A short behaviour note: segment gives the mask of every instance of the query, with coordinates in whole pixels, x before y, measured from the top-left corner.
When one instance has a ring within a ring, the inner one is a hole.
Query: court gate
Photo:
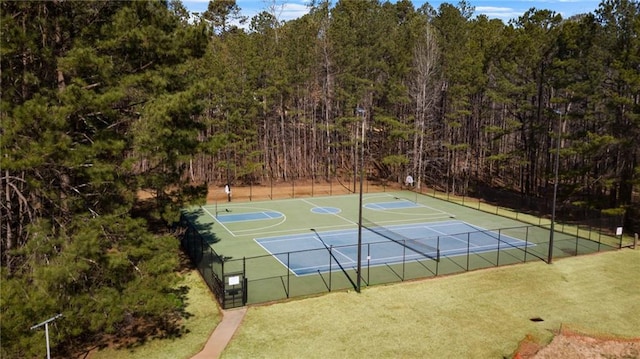
[[[218,298],[223,309],[230,309],[245,306],[247,301],[247,280],[244,271],[239,272],[227,273],[223,274],[223,294]]]

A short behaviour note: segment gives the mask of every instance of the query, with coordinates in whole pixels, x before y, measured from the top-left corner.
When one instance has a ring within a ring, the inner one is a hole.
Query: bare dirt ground
[[[640,338],[632,339],[626,339],[614,338],[600,335],[596,336],[583,334],[569,330],[564,329],[554,337],[551,343],[545,346],[537,343],[531,338],[526,338],[520,345],[513,359],[555,359],[559,358],[568,359],[627,359],[640,358]]]

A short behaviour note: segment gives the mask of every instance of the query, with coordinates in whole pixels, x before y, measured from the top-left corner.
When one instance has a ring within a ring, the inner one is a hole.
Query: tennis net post
[[[391,228],[379,225],[367,219],[362,219],[362,227],[380,236],[396,243],[404,247],[429,259],[439,262],[441,254],[439,248],[431,246],[422,242],[428,238],[418,239],[410,238],[392,230]]]

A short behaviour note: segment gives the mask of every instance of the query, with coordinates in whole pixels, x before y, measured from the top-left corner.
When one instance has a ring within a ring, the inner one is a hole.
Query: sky
[[[471,5],[475,7],[475,15],[483,14],[492,19],[501,19],[506,23],[511,19],[515,19],[522,15],[531,8],[552,10],[566,18],[576,14],[594,12],[598,7],[600,0],[540,0],[536,1],[530,0],[468,0]],[[274,2],[277,6],[280,20],[289,20],[297,18],[307,13],[309,0],[236,0],[236,4],[240,7],[242,15],[246,16],[250,19],[259,12],[264,11]],[[204,12],[207,8],[209,0],[181,0],[189,12]],[[445,1],[441,0],[412,0],[416,9],[428,1],[436,10],[441,3],[457,4],[458,0]]]

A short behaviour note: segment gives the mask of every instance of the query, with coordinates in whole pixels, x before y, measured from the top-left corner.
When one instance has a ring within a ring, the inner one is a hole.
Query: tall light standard
[[[558,110],[553,111],[558,115],[559,120],[558,121],[557,137],[556,142],[557,142],[556,147],[554,170],[554,185],[552,205],[552,215],[551,222],[549,239],[548,258],[548,264],[552,264],[553,260],[554,229],[556,212],[557,191],[559,178],[558,174],[559,170],[559,161],[561,129],[562,117],[562,113]]]
[[[361,286],[361,277],[362,279],[361,271],[362,267],[361,263],[362,259],[362,253],[361,249],[362,245],[362,222],[363,200],[363,180],[365,171],[364,170],[364,153],[365,131],[365,124],[366,120],[365,115],[365,110],[360,107],[356,107],[356,114],[362,116],[361,127],[360,157],[361,163],[360,168],[359,201],[358,229],[357,248],[357,270],[356,291],[360,294]]]
[[[58,314],[42,322],[31,327],[30,330],[33,330],[39,327],[44,325],[45,329],[46,344],[47,358],[48,359],[50,359],[50,350],[49,337],[48,324],[53,321],[61,317],[62,315],[63,314]]]
[[[227,114],[226,119],[226,135],[228,143],[227,142],[226,153],[226,173],[227,181],[225,187],[225,191],[227,195],[228,202],[231,202],[231,191],[230,168],[230,157],[229,150],[231,139],[229,129],[229,117]]]

